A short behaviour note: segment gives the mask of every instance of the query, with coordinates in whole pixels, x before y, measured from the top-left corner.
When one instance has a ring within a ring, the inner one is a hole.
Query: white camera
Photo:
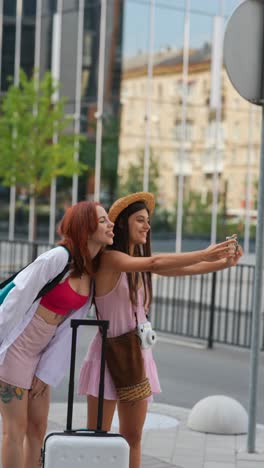
[[[157,336],[156,332],[152,329],[151,322],[147,321],[146,322],[138,324],[137,327],[137,333],[141,341],[141,348],[146,349],[150,348],[151,347],[155,344],[157,340]]]

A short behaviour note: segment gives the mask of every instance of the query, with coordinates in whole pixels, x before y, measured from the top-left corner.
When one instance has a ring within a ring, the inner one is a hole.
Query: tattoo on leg
[[[3,383],[0,383],[0,400],[4,403],[8,403],[14,399],[15,398],[19,400],[22,400],[25,393],[25,389],[18,387],[5,383],[1,382]]]

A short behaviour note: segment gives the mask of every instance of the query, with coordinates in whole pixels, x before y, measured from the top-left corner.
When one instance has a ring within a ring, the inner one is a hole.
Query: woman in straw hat
[[[95,300],[98,318],[110,320],[109,337],[126,336],[139,325],[146,323],[146,315],[152,299],[151,272],[168,276],[200,274],[222,269],[236,264],[242,253],[241,248],[235,249],[235,239],[210,246],[206,249],[187,253],[151,255],[150,238],[150,216],[154,210],[155,202],[153,194],[145,192],[138,192],[119,199],[112,206],[109,211],[109,219],[115,223],[114,230],[114,242],[102,255],[100,267],[96,275],[96,289]],[[103,429],[109,432],[116,404],[118,409],[120,432],[128,441],[130,448],[130,468],[139,468],[140,464],[142,432],[147,410],[147,404],[152,398],[152,394],[161,392],[155,363],[153,357],[151,347],[147,349],[140,349],[140,358],[143,362],[144,374],[139,384],[129,386],[129,382],[133,369],[132,357],[122,372],[127,380],[127,385],[115,385],[113,380],[122,376],[113,374],[117,361],[111,367],[108,359],[105,375],[105,383]],[[79,384],[79,394],[87,395],[88,405],[88,428],[95,428],[97,419],[99,371],[100,367],[101,337],[100,330],[92,341],[81,369]],[[124,351],[121,347],[117,360],[124,360]],[[151,334],[153,341],[156,336]],[[141,394],[137,393],[139,387]]]

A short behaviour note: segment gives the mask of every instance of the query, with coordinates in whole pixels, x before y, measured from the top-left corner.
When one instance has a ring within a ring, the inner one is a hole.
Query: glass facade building
[[[16,30],[20,5],[22,9],[21,24],[20,64],[27,74],[31,73],[34,67],[34,55],[35,45],[37,0],[3,0],[2,13],[0,10],[0,32],[2,43],[0,58],[1,78],[1,93],[7,90],[9,77],[14,76],[16,37]],[[95,100],[97,94],[98,64],[100,25],[100,0],[85,0],[84,19],[82,92],[82,97],[86,104]],[[106,102],[112,99],[119,100],[121,65],[122,29],[123,13],[123,0],[109,0],[107,6],[106,76],[105,83]],[[63,87],[62,94],[73,99],[75,86],[78,16],[79,0],[64,0],[62,10],[61,65],[60,73]],[[57,10],[57,0],[41,0],[41,58],[40,69],[41,73],[51,68],[52,43],[53,31],[53,17]]]
[[[39,64],[40,76],[52,68],[52,47],[54,35],[54,17],[60,4],[62,9],[61,42],[59,57],[60,66],[59,73],[61,85],[59,94],[67,98],[66,112],[74,114],[75,110],[78,24],[79,0],[29,0],[1,0],[0,5],[0,39],[0,90],[1,94],[5,93],[16,72],[16,62],[30,77],[35,67],[35,57],[36,35],[40,33],[40,57]],[[97,0],[84,0],[84,22],[82,68],[81,81],[81,129],[92,139],[94,135],[95,119],[94,114],[97,107],[97,97],[101,2]],[[118,117],[119,113],[121,68],[123,5],[123,0],[108,0],[107,7],[106,41],[105,54],[105,80],[104,99],[105,114]],[[39,24],[37,20],[37,9],[41,5],[41,16]],[[36,31],[38,24],[40,25],[40,30]]]

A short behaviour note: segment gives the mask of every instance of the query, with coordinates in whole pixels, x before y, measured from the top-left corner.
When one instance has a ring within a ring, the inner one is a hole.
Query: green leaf
[[[52,179],[57,176],[71,177],[75,174],[80,174],[87,170],[87,166],[74,160],[75,147],[82,141],[83,137],[73,134],[73,118],[65,113],[66,98],[62,97],[55,103],[53,96],[59,85],[53,79],[50,73],[46,73],[41,81],[37,83],[35,74],[30,78],[21,70],[19,86],[11,85],[3,99],[0,111],[0,143],[1,147],[0,170],[0,175],[5,185],[10,186],[16,181],[16,185],[21,185],[29,191],[34,185],[36,193],[40,193],[51,184]],[[56,135],[56,143],[54,143],[54,135]]]

